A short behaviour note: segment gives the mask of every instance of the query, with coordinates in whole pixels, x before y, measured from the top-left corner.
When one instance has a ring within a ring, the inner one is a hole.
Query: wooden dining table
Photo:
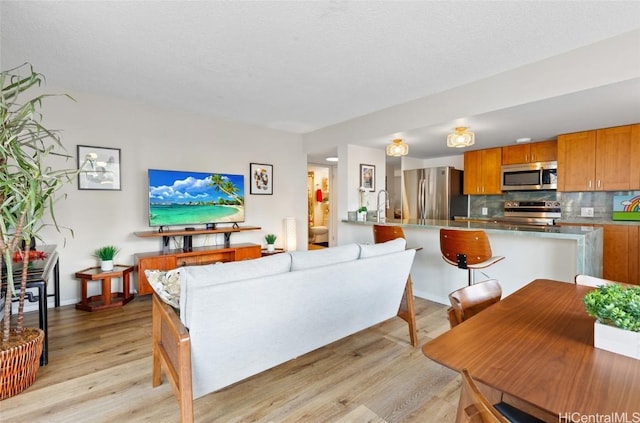
[[[587,315],[582,301],[583,295],[595,288],[558,281],[537,279],[475,316],[423,345],[422,351],[430,359],[456,371],[467,368],[472,377],[487,389],[490,400],[509,399],[546,421],[561,422],[586,421],[617,421],[640,422],[640,361],[593,347],[593,318]],[[590,416],[605,416],[598,420],[584,420]]]

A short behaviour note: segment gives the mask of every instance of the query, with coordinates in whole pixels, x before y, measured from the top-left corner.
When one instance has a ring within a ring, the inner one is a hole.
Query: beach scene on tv
[[[158,170],[150,169],[148,173],[149,185],[149,226],[166,226],[244,222],[244,175],[179,171]]]

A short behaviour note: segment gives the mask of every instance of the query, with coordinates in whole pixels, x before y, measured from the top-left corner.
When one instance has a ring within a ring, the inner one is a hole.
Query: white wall
[[[347,219],[347,212],[357,210],[361,205],[359,189],[360,185],[360,164],[375,165],[375,192],[365,193],[362,198],[362,205],[366,206],[368,210],[376,210],[377,194],[380,190],[385,188],[386,166],[386,155],[384,149],[376,149],[352,145],[345,145],[338,148],[338,155],[339,159],[338,166],[338,203],[336,207],[338,222]],[[344,244],[344,237],[342,233],[343,223],[339,223],[337,233],[337,245]]]
[[[73,229],[74,237],[65,231],[61,234],[49,229],[44,232],[44,242],[59,244],[62,305],[79,302],[80,284],[74,277],[75,272],[98,263],[91,255],[94,249],[107,243],[121,247],[116,263],[134,264],[134,253],[159,250],[162,238],[145,239],[135,236],[134,232],[151,230],[147,221],[147,168],[235,173],[245,174],[246,225],[260,226],[263,230],[238,233],[231,235],[231,242],[250,242],[264,244],[264,235],[269,232],[279,235],[276,244],[281,247],[283,239],[283,217],[296,217],[298,249],[306,249],[307,225],[306,155],[303,151],[299,135],[227,122],[202,116],[183,114],[93,94],[44,88],[48,92],[68,92],[77,102],[56,97],[46,100],[44,107],[45,124],[52,128],[61,128],[64,147],[75,157],[78,144],[121,149],[122,191],[99,191],[77,190],[77,182],[64,188],[67,198],[59,202],[55,208],[58,224]],[[273,195],[249,195],[249,166],[250,162],[273,164]],[[206,237],[194,236],[194,247],[223,243],[222,234]],[[97,282],[90,289],[89,296],[98,293]],[[60,165],[70,167],[76,165],[75,160]]]

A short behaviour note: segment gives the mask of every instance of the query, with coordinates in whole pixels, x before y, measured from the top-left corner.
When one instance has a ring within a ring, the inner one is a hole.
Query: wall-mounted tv
[[[230,174],[148,169],[149,226],[174,226],[204,224],[209,226],[219,223],[233,223],[244,222],[245,218],[244,195],[244,175]]]

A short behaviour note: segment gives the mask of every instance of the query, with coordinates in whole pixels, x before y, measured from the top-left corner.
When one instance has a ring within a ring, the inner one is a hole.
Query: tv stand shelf
[[[153,290],[146,277],[145,270],[170,270],[181,266],[200,265],[222,262],[236,261],[257,258],[261,257],[261,245],[249,243],[230,244],[230,237],[231,233],[252,230],[260,230],[262,227],[250,226],[241,226],[235,225],[231,227],[208,229],[184,230],[147,231],[135,232],[136,236],[143,238],[162,237],[163,250],[158,251],[134,254],[138,277],[138,295],[152,294]],[[224,245],[207,246],[192,248],[191,236],[196,235],[208,235],[224,233]],[[168,249],[171,237],[183,236],[183,249]]]
[[[252,230],[260,230],[262,227],[252,226],[243,226],[233,225],[235,226],[215,229],[174,230],[156,231],[149,231],[135,232],[136,236],[144,238],[153,237],[163,237],[163,249],[168,249],[170,238],[178,236],[189,237],[189,242],[183,242],[183,246],[187,244],[192,245],[191,240],[192,235],[206,235],[222,233],[224,234],[224,242],[225,246],[229,246],[231,233]],[[191,249],[185,249],[185,251],[189,251]]]

